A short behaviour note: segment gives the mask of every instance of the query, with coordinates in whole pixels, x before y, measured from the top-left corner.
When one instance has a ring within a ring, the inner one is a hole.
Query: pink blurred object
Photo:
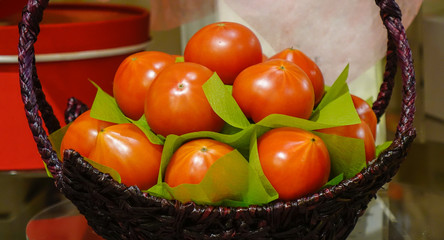
[[[269,0],[257,0],[253,2],[245,0],[199,0],[195,1],[173,0],[151,0],[151,9],[153,10],[152,29],[166,29],[176,27],[215,12],[217,17],[218,21],[232,21],[241,23],[251,28],[260,38],[263,45],[268,45],[273,49],[266,55],[272,55],[288,47],[294,47],[302,51],[316,62],[322,71],[327,85],[331,85],[347,64],[350,64],[349,81],[352,81],[363,73],[386,55],[387,34],[381,22],[378,8],[373,1],[354,1],[308,0],[289,1]],[[403,25],[407,28],[416,16],[423,0],[397,0],[403,14]]]
[[[151,10],[150,8],[151,16],[151,24],[150,28],[153,30],[165,30],[174,28],[191,21],[205,16],[210,12],[213,12],[215,9],[215,0],[195,0],[191,1],[183,0],[151,0]]]

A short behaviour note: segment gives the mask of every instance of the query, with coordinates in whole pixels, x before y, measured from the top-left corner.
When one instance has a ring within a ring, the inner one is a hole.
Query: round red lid
[[[41,31],[36,42],[35,47],[36,54],[70,52],[113,48],[140,44],[149,40],[149,12],[143,8],[115,4],[55,3],[49,5],[44,14],[43,20],[39,27]],[[0,38],[0,55],[17,55],[18,35],[18,19],[14,18],[8,25],[0,26],[0,36],[7,36]],[[140,29],[146,29],[146,31],[140,31]]]

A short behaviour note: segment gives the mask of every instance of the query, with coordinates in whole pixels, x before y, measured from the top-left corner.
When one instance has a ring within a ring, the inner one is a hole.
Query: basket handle
[[[409,45],[404,27],[402,23],[402,13],[397,3],[393,0],[376,0],[376,4],[380,7],[380,15],[383,23],[387,30],[388,39],[387,46],[386,63],[383,81],[377,98],[373,105],[373,109],[379,121],[390,101],[394,84],[394,78],[396,74],[398,62],[401,70],[403,87],[402,92],[402,98],[400,119],[398,124],[394,142],[398,145],[404,145],[413,140],[416,135],[415,129],[413,125],[414,116],[416,111],[415,105],[416,93],[416,85],[415,74],[411,50]]]
[[[21,94],[29,127],[34,137],[39,152],[48,169],[57,181],[61,175],[62,165],[48,138],[48,135],[42,124],[42,117],[49,134],[60,128],[60,124],[53,112],[52,108],[45,98],[40,81],[38,78],[35,63],[34,43],[35,43],[40,30],[39,25],[43,16],[43,10],[47,7],[49,0],[29,0],[22,13],[22,19],[19,25],[19,34],[18,53],[19,71]]]
[[[36,42],[39,31],[39,24],[42,19],[44,9],[47,7],[49,0],[29,0],[22,14],[22,20],[19,25],[19,31],[20,35],[18,48],[19,56],[18,54],[21,92],[29,127],[33,135],[39,152],[48,169],[57,181],[61,175],[62,165],[48,138],[48,135],[43,126],[42,122],[42,118],[49,133],[59,128],[60,125],[54,114],[50,105],[46,102],[37,73],[35,65],[35,60],[34,43]],[[381,9],[380,13],[382,21],[387,29],[388,37],[387,60],[383,82],[377,100],[375,101],[373,109],[379,118],[384,112],[390,100],[393,87],[394,77],[396,73],[397,63],[398,61],[402,72],[403,92],[401,115],[394,141],[394,147],[401,147],[408,143],[415,137],[415,130],[413,126],[413,120],[415,112],[415,101],[416,93],[415,76],[411,52],[401,20],[401,13],[399,7],[394,0],[376,0],[376,3]],[[39,116],[39,111],[42,116]]]

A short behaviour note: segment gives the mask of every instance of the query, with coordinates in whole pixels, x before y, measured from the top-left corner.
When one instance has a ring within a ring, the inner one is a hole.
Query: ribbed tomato
[[[319,137],[308,131],[296,128],[285,127],[273,129],[267,132],[258,139],[258,148],[259,158],[264,174],[278,193],[280,199],[287,200],[295,199],[314,192],[320,189],[328,180],[330,172],[330,159],[328,151],[323,141]]]
[[[307,75],[297,66],[293,63],[285,60],[274,59],[248,67],[240,73],[233,84],[232,95],[246,116],[256,122],[271,114],[282,114],[307,119],[309,118],[313,110],[315,97],[312,84]]]
[[[347,137],[361,139],[364,141],[366,161],[368,163],[374,159],[375,155],[375,141],[372,133],[368,125],[362,120],[361,123],[352,125],[341,126],[330,128],[316,130],[316,131],[324,133],[337,135]]]
[[[366,101],[359,97],[355,95],[351,95],[355,109],[356,109],[359,116],[361,120],[368,124],[369,127],[373,135],[374,139],[376,139],[377,119],[375,114],[371,107]]]
[[[299,66],[307,75],[310,79],[312,83],[314,89],[315,95],[315,105],[317,105],[321,100],[324,94],[325,89],[325,85],[323,75],[319,67],[314,61],[301,51],[297,49],[293,48],[286,48],[268,59],[284,59],[292,62]]]
[[[98,133],[108,126],[114,125],[114,123],[107,122],[95,119],[90,116],[90,110],[88,110],[75,119],[68,128],[62,140],[60,152],[61,152],[63,156],[64,149],[73,149],[75,150],[84,157],[89,157],[91,151],[95,146]]]
[[[155,51],[144,51],[142,52],[136,53],[129,56],[120,64],[114,78],[113,87],[113,94],[119,107],[124,114],[131,119],[137,120],[144,114],[144,104],[145,96],[152,82],[165,67],[171,64],[175,63],[175,57],[166,53]]]
[[[181,63],[176,63],[165,68],[153,82],[147,94],[145,104],[145,114],[148,124],[155,133],[165,136],[172,134],[180,135],[191,132],[202,131],[220,131],[225,122],[214,112],[209,103],[201,86],[212,76],[213,72],[200,64],[187,62]]]
[[[112,168],[120,174],[121,182],[129,186],[136,185],[142,190],[146,190],[156,184],[160,165],[162,150],[163,146],[151,143],[145,135],[135,124],[127,123],[110,126],[99,132],[96,142],[96,146],[91,151],[89,158],[95,162]]]
[[[230,22],[218,22],[207,25],[194,34],[188,42],[184,51],[184,58],[186,62],[193,62],[201,64],[216,72],[225,84],[232,84],[237,75],[244,69],[252,65],[262,61],[262,49],[259,40],[253,32],[248,28],[238,23]]]
[[[200,183],[213,163],[221,157],[234,150],[230,145],[211,139],[197,139],[186,143],[177,149],[171,158],[169,163],[165,172],[165,178],[164,180],[169,186],[174,187],[184,183],[195,184]]]
[[[61,153],[66,149],[74,149],[84,157],[88,158],[98,163],[111,168],[117,171],[121,177],[122,183],[128,185],[136,185],[142,190],[147,189],[156,184],[160,165],[162,146],[151,143],[142,131],[133,124],[115,124],[98,120],[90,117],[90,110],[80,116],[68,127],[61,144]]]

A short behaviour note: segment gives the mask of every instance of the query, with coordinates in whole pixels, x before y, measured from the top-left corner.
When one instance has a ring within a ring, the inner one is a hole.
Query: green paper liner
[[[254,205],[260,205],[265,204],[277,199],[278,195],[274,189],[270,189],[262,184],[264,177],[258,174],[256,163],[252,161],[248,161],[244,154],[248,154],[251,139],[255,141],[256,126],[250,125],[249,127],[234,134],[224,134],[212,132],[198,132],[186,134],[181,136],[173,135],[167,136],[164,147],[158,179],[158,183],[147,191],[151,195],[169,199],[174,199],[184,202],[192,201],[199,204],[216,206],[220,205],[236,207]],[[202,138],[210,138],[227,144],[237,149],[217,160],[209,169],[203,180],[198,184],[183,184],[175,187],[171,187],[163,181],[164,177],[164,173],[171,157],[176,150],[187,141]]]

